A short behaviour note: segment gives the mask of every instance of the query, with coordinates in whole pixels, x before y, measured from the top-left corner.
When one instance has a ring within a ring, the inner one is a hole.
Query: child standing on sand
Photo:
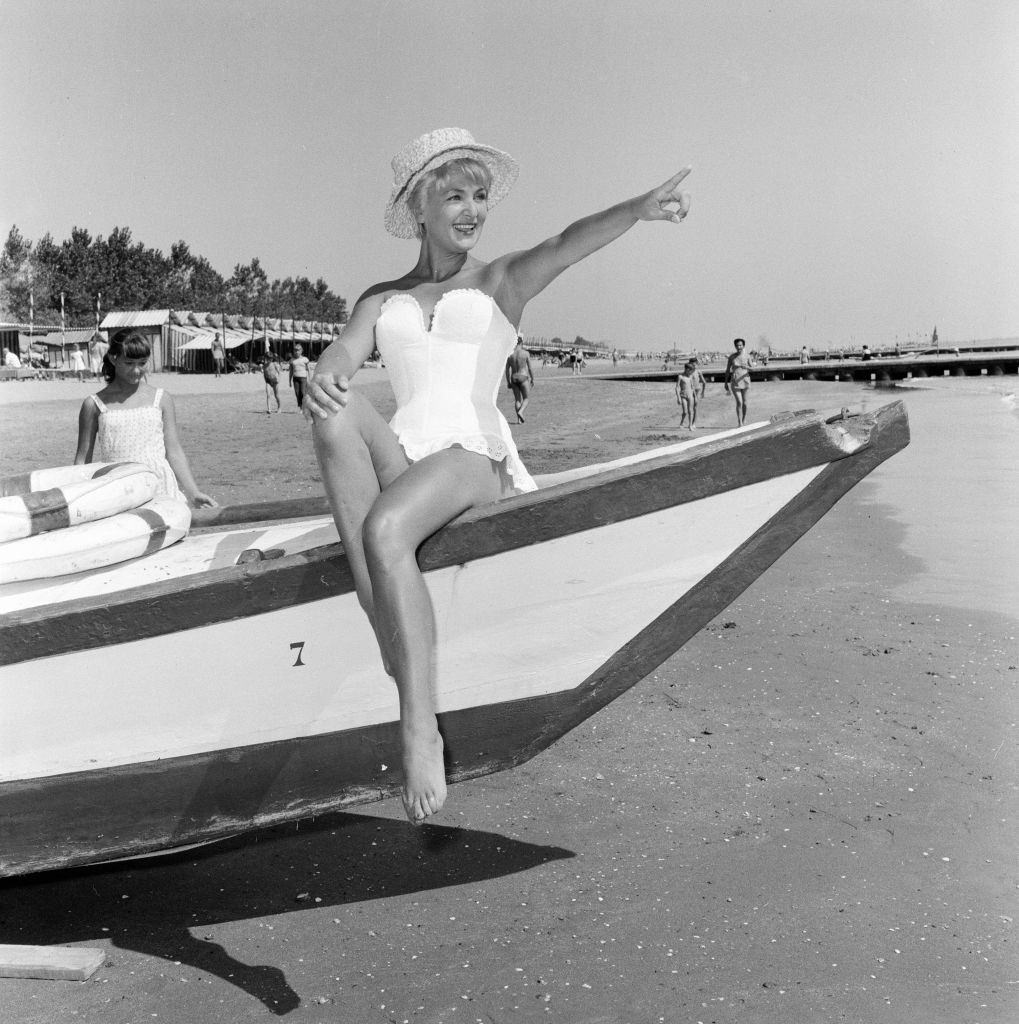
[[[677,401],[681,408],[681,414],[680,427],[688,420],[691,429],[695,426],[698,398],[696,389],[699,377],[702,397],[706,385],[703,377],[692,362],[687,362],[681,373],[677,375],[675,388]]]
[[[93,462],[138,462],[151,468],[160,479],[158,495],[190,500],[195,507],[217,507],[217,502],[198,488],[178,438],[173,399],[161,389],[154,389],[144,381],[151,350],[145,335],[134,331],[125,338],[111,342],[102,366],[108,386],[83,401],[79,415],[78,444],[74,464],[85,464]]]

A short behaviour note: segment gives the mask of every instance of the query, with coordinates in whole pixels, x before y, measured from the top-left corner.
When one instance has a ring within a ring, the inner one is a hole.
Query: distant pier
[[[990,352],[945,352],[938,354],[891,356],[876,356],[866,360],[859,358],[831,358],[803,363],[797,360],[770,360],[767,365],[758,363],[750,369],[752,382],[807,380],[886,383],[903,380],[950,376],[999,376],[1019,374],[1019,349]],[[616,372],[586,372],[584,377],[620,380],[649,381],[673,381],[682,368],[682,359],[673,368]],[[723,383],[725,378],[725,364],[698,365],[708,383]]]

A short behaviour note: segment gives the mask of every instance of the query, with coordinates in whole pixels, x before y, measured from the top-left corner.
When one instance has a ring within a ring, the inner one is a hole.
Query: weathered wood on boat
[[[231,505],[214,508],[194,509],[192,516],[192,532],[239,524],[255,524],[263,522],[332,514],[327,498],[321,495],[301,498]]]

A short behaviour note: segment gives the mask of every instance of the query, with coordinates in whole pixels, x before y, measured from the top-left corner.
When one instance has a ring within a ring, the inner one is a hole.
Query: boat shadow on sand
[[[435,825],[413,826],[406,822],[349,813],[337,813],[290,823],[196,849],[165,856],[11,879],[0,884],[0,941],[44,946],[110,941],[113,962],[117,948],[180,963],[218,977],[262,1002],[274,1015],[285,1016],[302,1003],[279,966],[241,962],[203,930],[214,925],[347,905],[497,878],[576,855],[567,849],[518,841],[494,833]]]

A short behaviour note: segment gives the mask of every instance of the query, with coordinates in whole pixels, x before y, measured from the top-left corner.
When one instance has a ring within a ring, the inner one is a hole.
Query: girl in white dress
[[[521,463],[508,426],[494,402],[525,305],[566,268],[617,238],[642,219],[679,223],[689,210],[689,196],[678,189],[688,167],[658,188],[578,221],[538,246],[484,263],[472,255],[490,209],[507,194],[517,176],[517,163],[506,153],[477,143],[464,129],[448,128],[427,133],[406,146],[392,161],[395,178],[385,217],[385,228],[396,237],[420,239],[417,262],[406,275],[368,288],[355,305],[343,334],[319,359],[302,407],[311,422],[325,487],[362,604],[375,629],[386,667],[395,677],[399,695],[404,780],[403,801],[409,819],[418,822],[439,810],[447,797],[442,745],[432,697],[435,633],[430,599],[416,560],[416,550],[428,536],[470,507],[536,487]],[[389,370],[398,408],[390,425],[348,383],[377,345]]]
[[[158,495],[190,501],[196,507],[216,507],[217,502],[198,488],[179,440],[173,399],[161,389],[154,389],[144,381],[151,350],[148,341],[141,333],[131,333],[124,338],[112,342],[103,362],[103,371],[108,383],[100,392],[85,399],[79,412],[78,441],[74,464],[98,462],[137,462],[150,467],[159,477]]]

